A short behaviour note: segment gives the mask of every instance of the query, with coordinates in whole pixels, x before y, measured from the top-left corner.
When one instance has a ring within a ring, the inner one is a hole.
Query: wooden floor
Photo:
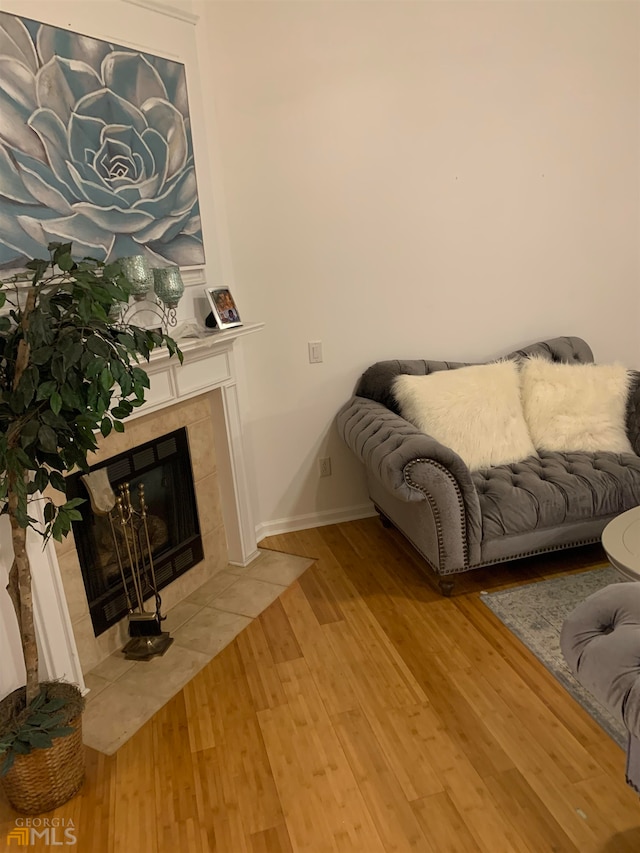
[[[50,816],[75,823],[79,853],[200,853],[264,853],[344,851],[419,851],[423,853],[596,853],[640,852],[640,800],[624,783],[624,754],[479,600],[479,592],[605,562],[598,547],[469,574],[461,594],[444,600],[398,533],[383,530],[375,518],[270,538],[262,546],[316,558],[316,563],[111,758],[89,750],[87,780],[80,795]],[[0,798],[0,850],[16,816]]]

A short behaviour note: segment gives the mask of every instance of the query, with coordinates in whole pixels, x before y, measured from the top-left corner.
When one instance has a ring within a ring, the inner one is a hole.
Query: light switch
[[[323,363],[322,346],[322,341],[309,341],[308,345],[309,363]]]

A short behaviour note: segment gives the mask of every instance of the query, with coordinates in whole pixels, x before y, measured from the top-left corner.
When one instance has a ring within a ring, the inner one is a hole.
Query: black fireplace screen
[[[121,485],[128,482],[133,506],[137,506],[138,484],[143,482],[149,534],[158,590],[162,588],[202,560],[203,553],[186,428],[182,428],[110,459],[91,469],[107,468],[109,481],[116,496]],[[113,532],[108,517],[94,514],[89,503],[88,493],[78,473],[68,478],[68,497],[85,497],[87,502],[78,507],[83,519],[73,523],[73,530],[94,629],[96,637],[129,612],[113,539]],[[116,521],[115,530],[119,535],[119,525]]]

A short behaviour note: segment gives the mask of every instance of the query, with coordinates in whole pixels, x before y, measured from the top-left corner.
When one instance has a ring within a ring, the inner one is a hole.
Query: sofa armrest
[[[419,501],[427,499],[427,494],[442,495],[449,492],[445,499],[455,505],[462,501],[466,512],[469,531],[478,535],[481,515],[478,496],[468,468],[462,459],[450,448],[445,446],[381,404],[366,398],[354,396],[342,407],[337,416],[338,430],[345,442],[383,486],[397,498],[406,501]]]
[[[640,455],[640,372],[634,371],[630,371],[632,378],[631,378],[626,417],[626,426],[627,434],[635,454]]]

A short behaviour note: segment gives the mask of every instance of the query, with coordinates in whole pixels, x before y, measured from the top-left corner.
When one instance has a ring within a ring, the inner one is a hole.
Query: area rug
[[[622,749],[626,748],[627,734],[623,724],[615,717],[584,688],[572,674],[561,653],[559,639],[562,625],[567,615],[580,603],[591,594],[612,583],[625,582],[623,578],[611,566],[528,584],[493,593],[481,592],[482,601],[489,607],[511,632],[517,636]]]

